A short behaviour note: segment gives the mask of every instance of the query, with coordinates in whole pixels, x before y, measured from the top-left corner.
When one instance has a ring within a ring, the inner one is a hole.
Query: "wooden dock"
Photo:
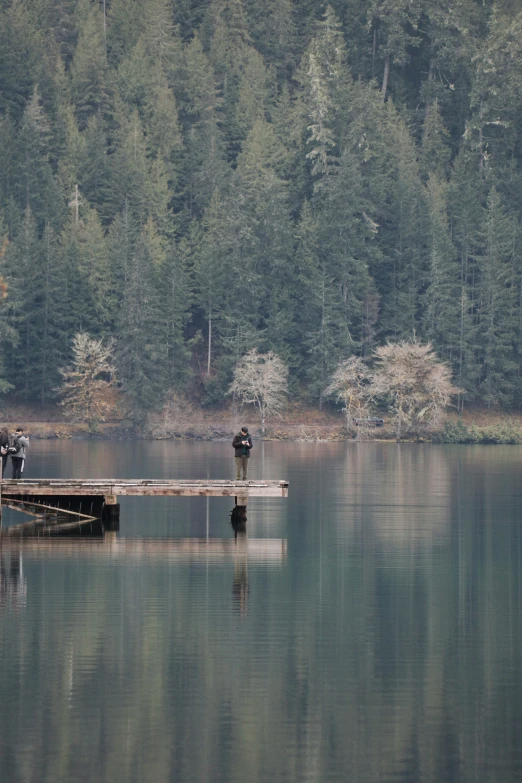
[[[2,497],[17,498],[30,496],[47,497],[79,497],[102,497],[112,499],[119,496],[181,496],[262,497],[288,497],[288,482],[279,480],[234,481],[226,480],[136,479],[43,479],[24,479],[20,480],[4,479],[1,484]]]
[[[250,497],[288,497],[288,482],[280,480],[237,481],[221,480],[145,479],[111,479],[44,479],[2,480],[1,485],[1,505],[31,515],[34,520],[9,527],[3,534],[18,537],[49,535],[94,534],[119,530],[120,505],[117,499],[121,496],[189,497],[234,497],[235,505],[231,515],[231,522],[236,532],[245,530],[247,502]],[[1,510],[0,506],[0,536],[1,532]]]

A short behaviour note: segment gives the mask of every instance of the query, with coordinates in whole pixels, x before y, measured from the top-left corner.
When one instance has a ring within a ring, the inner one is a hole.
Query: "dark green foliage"
[[[128,266],[123,299],[116,328],[120,336],[118,343],[116,357],[119,378],[130,403],[130,412],[133,423],[138,428],[143,425],[146,412],[161,403],[169,375],[168,358],[168,321],[162,305],[163,301],[159,274],[153,228],[147,226],[137,240]]]
[[[472,442],[470,430],[462,421],[460,418],[455,421],[445,420],[442,429],[432,435],[432,442],[436,443],[455,444],[467,444]]]
[[[87,0],[0,2],[0,224],[10,243],[3,260],[9,284],[8,299],[0,304],[0,351],[16,395],[50,399],[59,381],[58,369],[69,361],[71,336],[83,329],[97,337],[115,337],[121,379],[137,423],[172,390],[194,392],[203,404],[218,404],[225,396],[240,357],[252,349],[276,352],[289,367],[291,394],[319,405],[336,364],[352,355],[367,356],[385,340],[429,339],[464,391],[458,404],[513,408],[522,403],[522,13],[515,4],[403,0],[202,0],[108,0],[104,3]]]
[[[522,444],[522,431],[518,423],[507,420],[481,427],[474,424],[468,427],[459,419],[455,421],[446,421],[441,430],[433,435],[432,441],[436,443],[455,444],[508,444],[513,445]]]

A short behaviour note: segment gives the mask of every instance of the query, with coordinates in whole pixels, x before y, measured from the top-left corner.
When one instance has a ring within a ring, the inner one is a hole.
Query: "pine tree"
[[[212,31],[209,54],[222,98],[221,106],[223,135],[226,143],[228,160],[234,162],[240,149],[241,132],[236,111],[241,77],[250,49],[250,40],[243,0],[211,0],[207,15],[207,24]]]
[[[448,144],[448,133],[443,124],[438,101],[436,99],[427,109],[425,120],[423,126],[423,132],[420,159],[420,170],[426,181],[430,174],[434,174],[440,179],[447,178],[449,173],[450,151]]]
[[[103,337],[111,333],[115,319],[115,308],[116,304],[112,272],[109,261],[108,246],[97,212],[89,209],[84,209],[82,219],[78,228],[78,267],[82,278],[86,285],[86,290],[84,296],[88,299],[90,307],[90,330],[93,335]]]
[[[62,319],[64,312],[62,285],[63,281],[56,236],[51,227],[47,225],[42,238],[41,247],[42,268],[41,303],[36,315],[35,331],[38,338],[33,367],[35,383],[42,404],[55,397],[58,380],[58,370],[64,358],[63,344],[61,338],[63,324]]]
[[[107,10],[107,49],[108,63],[115,68],[130,52],[136,44],[142,29],[140,6],[139,0],[112,0]]]
[[[144,426],[148,412],[161,403],[167,388],[168,368],[168,333],[165,316],[161,308],[161,297],[157,282],[157,274],[153,264],[154,252],[149,240],[150,232],[145,231],[140,234],[130,260],[118,322],[117,331],[119,337],[115,352],[118,375],[122,383],[122,387],[130,403],[130,415],[135,427],[140,428]]]
[[[429,259],[428,282],[423,310],[424,318],[424,334],[434,346],[441,357],[455,366],[459,353],[459,323],[461,315],[461,297],[462,293],[460,288],[458,254],[451,240],[446,209],[446,187],[432,174],[428,184],[429,228],[427,250]]]
[[[383,62],[383,72],[381,92],[383,100],[386,98],[391,65],[404,66],[408,61],[409,51],[420,44],[420,38],[414,34],[418,29],[421,12],[421,7],[417,0],[371,0],[368,11],[368,22],[375,36],[374,40],[380,58]]]
[[[327,177],[337,165],[336,145],[336,138],[332,125],[336,107],[332,100],[322,69],[313,51],[308,56],[309,67],[307,74],[309,81],[309,116],[310,122],[308,126],[310,150],[306,157],[311,160],[311,173],[318,181],[320,177]]]
[[[111,170],[108,140],[104,122],[99,114],[91,117],[83,134],[84,143],[83,154],[79,164],[79,171],[78,182],[85,197],[98,211],[104,218],[111,213],[110,204],[108,203],[111,184]]]
[[[477,163],[477,157],[464,148],[455,163],[453,174],[448,190],[448,199],[449,211],[452,216],[452,239],[458,251],[459,257],[460,305],[458,359],[455,364],[456,382],[467,392],[463,401],[472,402],[476,397],[480,369],[478,357],[477,313],[478,283],[480,278],[477,265],[478,256],[481,252],[482,240],[484,185]]]
[[[498,404],[506,406],[513,402],[514,384],[514,375],[517,365],[515,354],[515,340],[517,320],[516,312],[518,289],[515,269],[519,238],[519,228],[506,212],[497,191],[493,189],[489,194],[484,227],[484,252],[477,260],[480,276],[480,285],[478,303],[478,342],[480,346],[481,381],[479,386],[481,397],[488,406]]]
[[[223,310],[227,288],[232,278],[229,264],[231,239],[227,233],[224,206],[217,190],[213,195],[209,206],[205,213],[202,223],[202,238],[194,262],[197,301],[202,311],[206,324],[207,338],[204,366],[206,375],[210,377],[213,366],[213,356],[215,352],[215,345],[219,338],[219,323]]]
[[[29,13],[25,3],[10,3],[8,7],[0,9],[0,114],[9,112],[15,121],[20,119],[26,105],[34,91],[35,77],[39,60],[43,55],[43,48],[41,39],[31,22]]]
[[[165,81],[153,89],[146,102],[147,124],[147,137],[149,146],[153,154],[164,162],[171,173],[170,178],[171,182],[175,182],[176,160],[181,151],[183,144],[179,126],[177,104],[173,92]]]
[[[5,228],[0,220],[0,235],[2,238],[0,246],[0,354],[0,393],[3,394],[10,391],[14,388],[14,384],[8,381],[5,366],[5,350],[7,345],[15,345],[17,342],[17,335],[14,329],[9,326],[7,321],[6,304],[6,300],[9,294],[9,287],[7,281],[6,257],[9,246],[9,242]]]
[[[58,252],[62,292],[62,322],[61,337],[62,343],[61,350],[68,356],[73,335],[91,328],[91,317],[94,307],[91,291],[86,278],[86,271],[81,262],[81,246],[83,231],[83,222],[76,214],[76,209],[73,204],[68,221],[58,237]]]
[[[103,18],[99,7],[93,6],[81,29],[71,68],[71,79],[72,93],[79,125],[82,130],[86,127],[89,117],[99,112],[103,117],[108,116],[111,99],[109,84],[109,75],[104,37]]]
[[[297,338],[294,325],[295,313],[292,300],[294,273],[293,266],[292,227],[289,214],[287,185],[282,178],[286,156],[284,149],[278,140],[272,126],[263,119],[257,119],[243,144],[243,149],[238,159],[238,201],[242,204],[241,219],[250,239],[248,252],[243,254],[242,270],[237,270],[235,276],[237,280],[245,279],[245,290],[249,288],[247,280],[259,279],[257,285],[261,306],[256,307],[252,301],[251,312],[258,312],[263,326],[267,329],[266,338],[285,362],[293,366],[295,362],[293,347]]]
[[[14,187],[16,172],[16,161],[13,153],[16,148],[16,130],[15,125],[9,113],[0,119],[0,209],[4,208],[12,195]]]
[[[107,215],[111,218],[121,211],[125,206],[132,213],[133,219],[143,224],[146,220],[149,213],[148,200],[150,193],[150,166],[146,139],[138,113],[134,112],[129,118],[121,117],[120,122],[121,134],[118,147],[110,157],[110,172],[106,199],[107,207]]]
[[[244,68],[240,78],[236,111],[238,127],[243,137],[248,133],[256,119],[265,119],[268,113],[270,93],[270,78],[261,56],[255,49],[249,47],[246,51]]]
[[[199,37],[195,35],[192,41],[185,47],[183,76],[184,92],[180,105],[183,120],[186,152],[182,163],[181,184],[184,190],[184,204],[188,219],[200,218],[210,202],[212,195],[216,190],[224,191],[230,173],[226,160],[225,143],[219,125],[218,111],[221,101],[218,96],[213,73],[208,59],[204,51]]]
[[[521,116],[522,74],[520,66],[520,58],[522,54],[522,14],[517,14],[511,21],[497,4],[493,9],[488,29],[488,37],[475,59],[476,65],[474,81],[470,94],[472,113],[466,131],[468,137],[479,151],[481,166],[493,167],[501,177],[504,167],[520,142],[519,131]]]
[[[63,192],[68,194],[72,192],[80,180],[82,166],[86,160],[86,136],[80,133],[76,120],[73,107],[69,105],[63,108],[63,116],[65,135],[65,140],[64,149],[60,157],[59,166],[59,178]]]
[[[143,6],[144,12],[143,22],[144,26],[143,35],[147,52],[152,63],[157,64],[167,80],[170,86],[175,86],[176,76],[181,65],[181,41],[178,28],[174,25],[172,13],[172,3],[167,0],[150,0]]]
[[[385,221],[379,234],[379,241],[383,262],[378,284],[383,303],[382,331],[390,339],[395,341],[413,336],[418,322],[419,306],[419,295],[426,278],[425,253],[426,213],[424,192],[421,184],[413,141],[407,126],[398,119],[390,106],[390,159],[393,166],[387,208],[383,216]]]
[[[277,70],[278,78],[281,83],[286,79],[291,77],[297,63],[299,55],[299,40],[295,23],[296,11],[291,0],[246,0],[245,5],[248,18],[248,26],[252,40],[256,48],[261,54],[267,64]]]
[[[14,179],[14,190],[21,210],[29,206],[40,227],[48,220],[53,226],[59,225],[62,215],[61,200],[49,161],[50,138],[51,132],[50,122],[41,105],[38,91],[35,86],[32,97],[25,109],[16,146],[16,163]]]
[[[184,339],[184,331],[190,317],[190,311],[193,299],[190,276],[192,260],[192,250],[188,241],[183,239],[177,247],[172,241],[166,254],[162,276],[165,313],[167,317],[168,335],[168,361],[169,375],[168,379],[169,387],[179,390],[184,390],[191,376],[191,372],[188,349]]]
[[[130,268],[130,263],[135,243],[139,234],[140,226],[134,219],[126,203],[121,213],[117,215],[111,224],[107,237],[108,249],[112,272],[115,282],[115,291],[118,295],[118,302],[120,301],[127,282]]]
[[[153,60],[148,50],[145,38],[142,35],[127,56],[120,62],[117,72],[117,79],[118,95],[133,109],[139,109],[141,118],[145,118],[146,105],[152,101],[151,93],[167,80],[160,65]]]
[[[58,50],[66,65],[70,65],[78,39],[78,30],[77,26],[78,18],[78,14],[75,14],[75,7],[76,3],[72,0],[57,0],[56,2],[47,4],[48,12],[46,22],[52,32],[55,41],[58,46]]]
[[[16,342],[19,350],[8,349],[6,357],[8,375],[12,380],[17,392],[26,398],[31,397],[34,390],[34,377],[32,373],[32,364],[38,357],[39,328],[33,316],[34,310],[39,315],[41,287],[41,246],[38,239],[36,222],[30,208],[26,207],[21,230],[9,246],[6,254],[5,265],[9,294],[6,304],[7,325],[17,336]]]
[[[325,256],[320,251],[318,224],[309,202],[305,202],[296,231],[296,279],[295,291],[296,323],[298,332],[302,337],[306,352],[301,351],[302,367],[300,378],[304,383],[303,393],[306,398],[322,407],[325,387],[325,379],[331,375],[339,358],[336,319],[335,315],[337,304],[333,277],[329,276]]]
[[[334,289],[337,301],[335,315],[339,338],[338,350],[341,356],[347,356],[355,350],[361,350],[363,335],[363,304],[372,287],[369,275],[369,260],[378,250],[375,240],[378,226],[372,221],[364,196],[360,169],[353,155],[347,151],[343,155],[336,175],[328,179],[313,200],[319,222],[319,244],[328,276]]]

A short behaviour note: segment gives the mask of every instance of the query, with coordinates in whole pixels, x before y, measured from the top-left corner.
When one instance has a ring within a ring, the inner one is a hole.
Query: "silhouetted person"
[[[23,435],[23,427],[18,427],[9,442],[8,452],[11,456],[12,470],[12,479],[21,479],[23,473],[26,455],[26,450],[29,445],[29,439]]]
[[[0,453],[2,461],[2,478],[4,478],[4,475],[7,464],[8,459],[8,455],[9,435],[7,427],[3,427],[0,431]]]
[[[248,427],[242,427],[240,432],[236,435],[234,437],[232,445],[235,450],[236,474],[236,480],[240,480],[241,470],[243,474],[243,481],[247,481],[248,467],[248,460],[250,456],[250,451],[253,447],[252,440],[248,432]]]

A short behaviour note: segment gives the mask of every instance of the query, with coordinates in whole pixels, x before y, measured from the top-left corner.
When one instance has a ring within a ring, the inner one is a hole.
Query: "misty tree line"
[[[414,338],[429,342],[449,366],[466,402],[513,407],[522,401],[522,231],[522,16],[513,2],[382,0],[332,0],[329,6],[315,0],[105,0],[0,0],[0,205],[1,271],[9,288],[0,310],[1,390],[9,383],[18,399],[54,401],[62,379],[59,371],[70,363],[73,335],[86,331],[98,339],[113,339],[118,379],[136,415],[162,404],[168,390],[191,393],[205,405],[222,401],[241,357],[252,350],[273,351],[288,366],[291,396],[317,405],[337,367],[351,356],[367,358],[380,345]]]

